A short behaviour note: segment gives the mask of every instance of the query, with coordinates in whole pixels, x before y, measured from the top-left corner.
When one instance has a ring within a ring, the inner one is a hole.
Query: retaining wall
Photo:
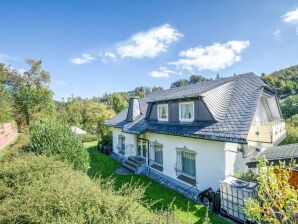
[[[0,150],[4,148],[6,146],[13,142],[17,136],[17,129],[16,125],[12,122],[10,123],[8,123],[0,124]]]

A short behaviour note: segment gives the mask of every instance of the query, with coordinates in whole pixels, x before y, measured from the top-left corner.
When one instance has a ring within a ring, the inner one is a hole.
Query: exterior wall
[[[255,114],[254,118],[254,122],[268,122],[269,120],[268,115],[266,111],[262,101],[259,101]]]
[[[120,128],[114,128],[112,129],[113,135],[113,152],[119,154],[118,151],[117,147],[118,143],[118,136],[121,134],[125,136],[125,145],[128,150],[126,150],[126,156],[129,156],[134,154],[135,156],[137,141],[137,136],[132,134],[123,133]]]
[[[185,146],[189,149],[196,152],[196,181],[198,182],[197,186],[198,190],[204,190],[209,187],[211,187],[216,190],[219,188],[219,180],[225,177],[225,158],[224,147],[225,143],[216,141],[211,141],[182,137],[167,135],[158,134],[152,133],[147,133],[145,137],[151,141],[156,141],[159,143],[163,144],[163,174],[169,177],[181,182],[177,177],[175,169],[176,165],[176,148],[182,148]]]
[[[228,175],[234,175],[237,170],[247,170],[246,162],[252,157],[250,156],[243,156],[243,153],[239,151],[240,145],[235,143],[231,143],[198,139],[185,137],[150,133],[146,133],[140,137],[148,139],[151,142],[157,142],[163,145],[163,172],[151,168],[155,173],[171,178],[176,184],[179,183],[186,188],[192,186],[178,179],[175,168],[177,159],[176,156],[176,148],[181,148],[185,147],[190,150],[196,152],[196,175],[197,187],[199,191],[205,190],[206,188],[211,187],[216,191],[219,187],[219,181]],[[118,143],[118,135],[122,133],[125,137],[125,146],[132,145],[134,149],[132,154],[126,154],[125,157],[136,155],[137,141],[137,135],[128,134],[121,132],[121,129],[113,128],[113,152],[118,154],[118,150],[116,147]],[[242,146],[247,150],[247,145]],[[252,156],[252,153],[248,154]]]

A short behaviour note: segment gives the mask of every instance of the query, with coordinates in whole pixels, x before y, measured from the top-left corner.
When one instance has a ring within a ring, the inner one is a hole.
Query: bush
[[[240,171],[240,170],[235,173],[235,177],[241,180],[248,181],[256,181],[257,179],[257,174],[251,169],[244,171]]]
[[[149,209],[149,211],[140,206],[144,191],[144,187],[138,187],[135,185],[125,185],[120,189],[115,192],[112,181],[103,182],[100,178],[96,180],[91,180],[86,174],[72,170],[68,165],[58,160],[53,156],[37,155],[30,153],[23,155],[18,155],[0,164],[0,223],[103,223],[175,223],[175,217],[171,211],[155,212]]]
[[[90,134],[85,134],[80,136],[82,141],[82,142],[86,142],[97,141],[99,140],[98,136]]]
[[[48,155],[57,155],[61,159],[68,162],[74,169],[85,171],[89,168],[89,154],[84,148],[80,138],[78,136],[71,132],[70,128],[66,125],[52,122],[39,123],[41,124],[32,125],[29,130],[30,136],[30,141],[29,149],[34,152],[38,154],[44,153]]]

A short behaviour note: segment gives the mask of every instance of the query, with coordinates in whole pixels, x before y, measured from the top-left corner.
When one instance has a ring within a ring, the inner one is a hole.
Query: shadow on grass
[[[150,202],[157,202],[151,207],[157,210],[164,209],[168,208],[172,203],[174,210],[178,210],[177,213],[178,217],[182,220],[188,220],[187,224],[188,223],[202,223],[204,219],[206,211],[205,207],[203,205],[199,205],[174,191],[156,182],[151,180],[144,176],[138,175],[119,175],[115,174],[116,169],[122,165],[108,156],[98,152],[95,145],[86,145],[90,158],[90,168],[88,171],[88,175],[93,178],[99,177],[99,175],[103,178],[108,178],[112,177],[115,182],[115,189],[119,189],[123,184],[128,183],[132,180],[146,187],[144,197],[145,201]],[[214,223],[227,223],[217,215],[210,214],[211,222]]]

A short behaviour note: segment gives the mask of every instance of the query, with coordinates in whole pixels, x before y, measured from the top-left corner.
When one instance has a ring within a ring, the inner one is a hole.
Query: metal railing
[[[250,141],[260,142],[269,143],[273,143],[285,136],[286,132],[285,131],[285,123],[284,119],[279,121],[265,122],[253,122],[250,129],[247,140]]]

